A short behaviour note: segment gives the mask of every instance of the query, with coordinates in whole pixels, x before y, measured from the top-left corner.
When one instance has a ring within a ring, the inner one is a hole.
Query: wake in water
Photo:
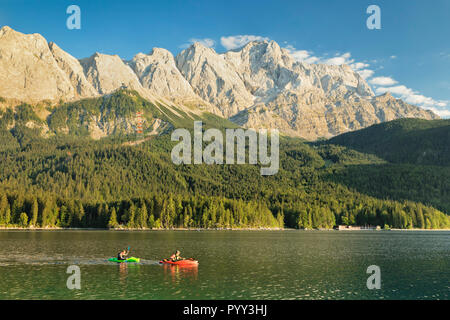
[[[100,258],[92,259],[88,258],[70,257],[60,257],[38,256],[12,256],[5,258],[0,258],[0,266],[28,265],[116,265],[119,263],[115,262],[108,261],[109,257],[105,258]],[[126,263],[129,265],[159,265],[159,261],[153,260],[141,259],[139,263]]]

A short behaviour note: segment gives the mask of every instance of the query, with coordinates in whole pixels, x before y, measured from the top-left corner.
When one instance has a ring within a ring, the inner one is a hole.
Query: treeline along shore
[[[416,203],[405,203],[404,206],[395,202],[371,202],[372,207],[354,204],[351,211],[341,211],[337,217],[340,207],[314,207],[307,204],[303,207],[296,208],[289,206],[270,207],[263,201],[251,200],[247,202],[242,200],[232,200],[221,197],[192,196],[188,197],[159,194],[151,197],[107,203],[93,204],[86,204],[79,200],[66,200],[49,197],[24,197],[19,195],[7,196],[4,192],[0,197],[0,227],[42,229],[63,228],[140,229],[280,229],[284,227],[310,229],[332,229],[338,222],[356,225],[370,224],[383,226],[384,229],[397,228],[446,229],[448,217],[436,210]],[[290,216],[297,215],[294,226],[286,224],[285,210]]]
[[[59,199],[25,198],[19,197],[9,199],[4,193],[0,199],[0,226],[43,228],[86,228],[91,227],[96,228],[157,229],[190,228],[281,228],[285,225],[282,212],[275,217],[265,204],[255,201],[245,202],[241,200],[233,200],[217,197],[193,197],[187,198],[159,195],[144,199],[126,200],[109,204],[86,205],[78,200],[63,201]]]
[[[114,105],[96,104],[90,107],[91,100],[66,105],[58,110],[62,113],[58,119],[66,119],[73,130],[66,134],[52,128],[52,117],[45,138],[40,127],[28,127],[29,121],[39,121],[33,106],[26,105],[0,113],[0,227],[71,228],[105,228],[154,229],[189,228],[215,229],[240,228],[276,228],[331,229],[338,225],[362,226],[367,225],[403,229],[450,229],[450,159],[448,155],[450,120],[433,120],[404,119],[379,125],[330,140],[312,143],[296,138],[280,137],[279,153],[280,167],[277,174],[270,176],[260,176],[260,165],[240,165],[174,164],[171,159],[171,151],[175,144],[171,139],[170,130],[134,146],[123,144],[136,138],[133,134],[119,132],[99,140],[92,139],[81,121],[85,117],[107,107],[128,115],[135,114],[142,106],[125,95],[119,94],[113,98]],[[230,123],[210,116],[205,121],[205,127],[226,128]],[[172,124],[173,128],[194,125],[191,120]]]

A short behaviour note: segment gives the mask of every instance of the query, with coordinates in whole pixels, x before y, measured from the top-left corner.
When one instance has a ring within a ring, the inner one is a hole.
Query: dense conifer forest
[[[135,146],[124,145],[124,141],[135,139],[132,134],[119,133],[96,141],[89,138],[81,119],[88,113],[97,113],[103,116],[126,117],[142,109],[149,118],[166,117],[170,113],[143,100],[132,99],[120,92],[112,96],[68,104],[49,110],[51,114],[45,122],[52,134],[43,138],[39,127],[26,124],[44,122],[35,113],[35,106],[23,105],[0,112],[0,226],[17,227],[166,228],[239,228],[280,227],[316,229],[333,227],[337,225],[376,225],[386,228],[420,228],[433,229],[450,228],[450,165],[449,161],[450,125],[448,120],[431,121],[406,119],[383,124],[316,143],[310,143],[294,138],[282,137],[280,141],[280,171],[274,176],[260,176],[260,165],[174,165],[169,155],[174,143],[170,139],[171,129],[189,124],[186,119],[171,122],[172,126],[165,132]],[[223,128],[236,126],[225,120],[209,115],[203,119],[207,126]],[[69,133],[61,133],[60,127],[69,126]]]

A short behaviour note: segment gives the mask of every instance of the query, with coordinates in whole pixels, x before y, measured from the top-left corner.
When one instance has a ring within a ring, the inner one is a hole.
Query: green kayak
[[[140,261],[140,259],[139,258],[131,257],[125,260],[120,260],[116,258],[112,258],[108,259],[108,261],[120,263],[126,262],[127,263],[139,263]]]

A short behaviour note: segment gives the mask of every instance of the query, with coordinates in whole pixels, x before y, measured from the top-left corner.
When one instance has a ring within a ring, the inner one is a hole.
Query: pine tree
[[[284,228],[284,214],[282,208],[281,211],[278,213],[277,218],[277,223],[279,228]]]
[[[171,228],[175,219],[176,215],[176,210],[175,203],[173,199],[172,195],[170,195],[168,200],[167,207],[167,228]]]
[[[7,208],[9,205],[8,200],[6,194],[2,194],[0,198],[0,225],[5,224],[7,224],[6,220],[6,216]]]
[[[7,225],[11,222],[11,210],[9,204],[6,206],[4,222],[6,226]]]
[[[150,214],[148,220],[148,228],[152,229],[156,227],[155,219],[153,214]]]
[[[108,228],[116,228],[118,226],[116,210],[114,207],[111,211],[110,219],[109,220],[108,224]]]
[[[190,226],[190,215],[189,217],[187,206],[185,209],[185,212],[183,220],[183,227],[185,228],[189,228]]]
[[[76,219],[76,225],[79,227],[84,227],[85,213],[84,207],[82,202],[80,200],[76,200],[78,201],[75,201]]]
[[[20,224],[20,216],[23,211],[24,207],[24,200],[22,196],[19,196],[15,199],[14,200],[11,209],[11,222],[14,224]]]
[[[206,206],[203,210],[202,219],[201,224],[202,222],[202,226],[203,228],[207,228],[209,227],[208,222],[209,224],[209,211],[207,207]]]
[[[39,209],[38,202],[36,197],[34,197],[32,201],[31,213],[30,226],[36,227],[38,219]]]
[[[126,225],[129,228],[135,228],[135,222],[136,208],[134,204],[133,203],[130,206],[129,210],[128,208],[128,215],[127,213],[128,219],[128,221]]]
[[[301,208],[300,211],[298,221],[298,227],[301,228],[308,229],[306,228],[311,228],[311,226],[309,222],[308,212],[307,212],[306,208]]]
[[[162,227],[161,220],[158,218],[155,222],[155,227],[153,228],[160,229]]]
[[[59,221],[57,225],[64,228],[69,227],[69,214],[68,209],[67,207],[63,205],[60,209]]]
[[[44,204],[43,211],[42,209],[41,222],[41,227],[45,228],[46,226],[47,228],[49,220],[51,213],[50,214],[51,209],[50,206],[50,202],[47,200]]]
[[[147,228],[147,224],[148,214],[146,205],[144,201],[141,201],[140,206],[137,211],[136,220],[136,225],[141,228]]]
[[[416,214],[417,216],[417,227],[420,228],[424,228],[425,226],[424,218],[423,213],[422,206],[418,207]]]
[[[19,221],[19,225],[22,227],[27,227],[28,223],[28,215],[24,212],[23,211],[20,215]]]

